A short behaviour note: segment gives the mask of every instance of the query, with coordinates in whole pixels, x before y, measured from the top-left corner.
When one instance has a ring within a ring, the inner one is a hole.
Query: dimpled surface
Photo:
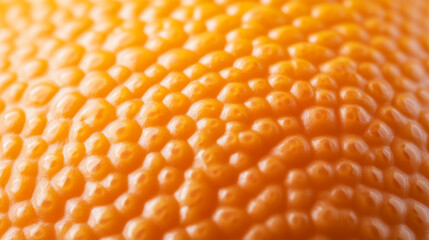
[[[96,1],[92,0],[1,0],[0,5],[0,239],[126,240],[130,239],[153,240],[308,240],[429,240],[429,2],[425,0],[263,0],[256,1],[212,0]]]

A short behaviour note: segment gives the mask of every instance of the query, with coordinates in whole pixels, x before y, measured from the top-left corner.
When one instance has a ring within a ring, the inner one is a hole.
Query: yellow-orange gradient
[[[0,0],[0,239],[132,240],[429,240],[429,0],[268,0],[252,1],[222,0],[136,0],[132,1],[80,0]]]

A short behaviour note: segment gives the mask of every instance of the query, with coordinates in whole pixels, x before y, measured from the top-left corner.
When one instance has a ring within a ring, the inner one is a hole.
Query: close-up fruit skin
[[[429,240],[429,0],[99,0],[0,0],[0,239],[132,240]]]

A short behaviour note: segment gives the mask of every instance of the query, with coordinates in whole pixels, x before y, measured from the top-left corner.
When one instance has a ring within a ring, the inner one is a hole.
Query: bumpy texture
[[[255,1],[211,0],[96,1],[86,0],[2,0],[0,5],[0,234],[2,239],[77,239],[208,240],[212,239],[279,240],[429,240],[429,0],[265,0]]]

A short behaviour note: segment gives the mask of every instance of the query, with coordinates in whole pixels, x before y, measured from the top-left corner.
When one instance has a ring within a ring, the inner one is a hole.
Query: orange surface
[[[228,240],[429,240],[429,0],[271,0],[249,1],[221,0],[136,0],[132,1],[60,0],[0,0],[0,239],[45,239],[84,240],[88,239],[201,240],[217,239]]]

